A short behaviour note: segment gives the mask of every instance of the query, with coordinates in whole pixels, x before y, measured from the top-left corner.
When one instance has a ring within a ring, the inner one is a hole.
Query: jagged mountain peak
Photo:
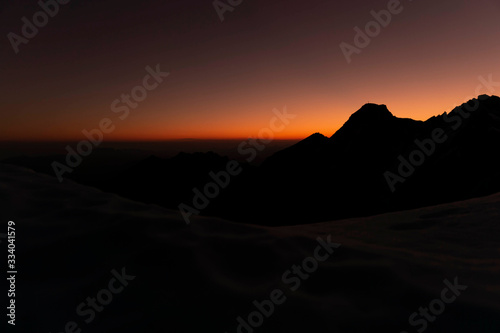
[[[366,103],[368,104],[363,105],[360,109],[350,116],[348,122],[378,122],[383,121],[394,118],[393,114],[389,111],[386,105],[382,104],[381,105],[370,103]]]

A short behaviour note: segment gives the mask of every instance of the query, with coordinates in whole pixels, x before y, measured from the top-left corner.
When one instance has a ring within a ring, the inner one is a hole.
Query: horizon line
[[[147,143],[174,142],[185,142],[208,141],[246,141],[250,138],[255,136],[250,136],[246,137],[237,137],[219,138],[215,137],[211,138],[182,138],[160,139],[125,139],[103,140],[99,145],[110,143],[138,143],[142,142]],[[0,139],[0,143],[50,143],[73,142],[77,142],[88,139],[83,138],[77,139],[74,138],[70,139],[38,139],[32,138],[34,139]],[[311,133],[310,135],[298,137],[290,137],[274,138],[273,141],[287,141],[302,140],[306,138],[315,133]]]

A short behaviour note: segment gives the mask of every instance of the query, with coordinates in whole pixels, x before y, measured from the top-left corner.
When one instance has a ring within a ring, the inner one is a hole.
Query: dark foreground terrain
[[[15,332],[92,332],[96,333],[179,332],[363,332],[414,332],[425,327],[427,332],[495,333],[500,331],[500,226],[500,194],[461,202],[370,217],[285,227],[260,227],[212,218],[193,218],[191,224],[186,225],[177,211],[131,201],[68,181],[61,184],[54,178],[22,168],[0,164],[0,197],[4,205],[0,213],[2,221],[16,222],[17,266],[16,298],[17,311]],[[429,320],[419,313],[426,310]]]

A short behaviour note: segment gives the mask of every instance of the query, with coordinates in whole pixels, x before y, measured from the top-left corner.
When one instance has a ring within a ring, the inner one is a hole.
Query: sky
[[[480,87],[480,76],[500,81],[500,4],[493,0],[402,0],[386,26],[372,31],[369,45],[359,48],[348,63],[340,45],[346,43],[355,46],[355,26],[363,30],[374,18],[371,13],[388,9],[389,1],[370,0],[344,1],[245,0],[219,16],[212,0],[125,1],[109,0],[67,1],[33,36],[20,43],[13,35],[23,37],[23,16],[32,24],[34,15],[43,22],[43,15],[35,15],[42,9],[36,1],[3,1],[0,5],[1,34],[0,53],[1,78],[0,83],[0,141],[78,140],[84,138],[82,131],[98,128],[103,118],[111,119],[113,128],[104,134],[106,140],[228,139],[256,136],[261,129],[268,127],[276,109],[296,115],[275,137],[282,139],[304,138],[316,131],[331,136],[357,110],[365,103],[385,104],[395,116],[423,120],[449,110],[480,93],[500,95],[500,86],[493,88]],[[149,78],[147,96],[126,112],[115,112],[123,95],[141,91],[148,68],[170,73],[157,82]]]

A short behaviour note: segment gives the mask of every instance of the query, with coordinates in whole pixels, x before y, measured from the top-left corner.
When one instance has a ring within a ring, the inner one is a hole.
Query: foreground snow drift
[[[58,183],[56,179],[16,167],[0,165],[1,220],[5,230],[7,221],[16,221],[18,279],[16,284],[17,332],[215,332],[418,332],[500,332],[500,228],[499,224],[500,194],[467,201],[384,215],[307,225],[275,228],[256,227],[215,219],[199,218],[186,225],[178,212],[130,201],[70,182]],[[6,257],[4,242],[0,245]]]

